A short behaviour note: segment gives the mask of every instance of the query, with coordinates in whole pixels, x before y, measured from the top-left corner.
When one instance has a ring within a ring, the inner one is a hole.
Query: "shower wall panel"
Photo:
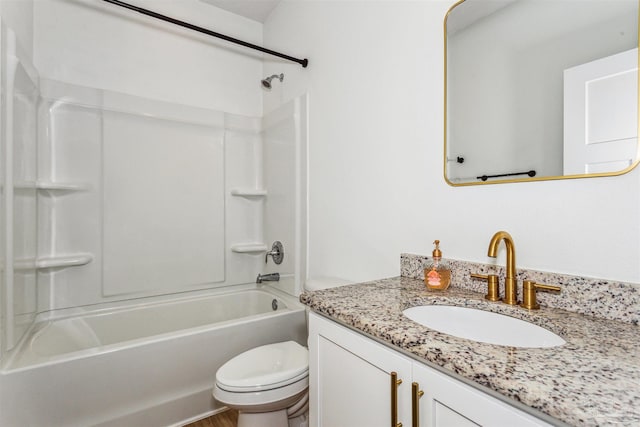
[[[296,99],[265,119],[243,116],[38,78],[31,66],[23,66],[3,54],[3,76],[10,67],[10,90],[3,89],[2,193],[3,237],[2,257],[4,266],[1,299],[2,356],[18,341],[36,314],[47,310],[72,309],[64,313],[84,312],[97,304],[118,305],[125,300],[142,298],[169,299],[181,292],[205,293],[211,288],[254,284],[257,274],[273,267],[265,262],[265,252],[275,239],[286,243],[285,263],[277,270],[284,275],[278,287],[295,295],[299,289],[301,266],[303,201],[304,177],[299,161],[305,163],[301,146],[300,101]],[[8,140],[9,127],[17,133]]]
[[[62,306],[69,306],[82,301],[91,301],[101,294],[99,290],[102,261],[100,256],[101,240],[100,224],[102,220],[101,205],[101,176],[102,122],[101,113],[95,106],[100,98],[97,93],[67,90],[48,81],[42,81],[41,88],[42,98],[39,114],[40,135],[39,140],[39,176],[43,183],[50,183],[48,191],[42,191],[38,200],[38,210],[39,258],[51,260],[47,268],[38,269],[39,310],[43,311]],[[74,258],[79,261],[72,266],[63,261]]]
[[[115,112],[105,112],[103,120],[103,192],[103,289],[106,296],[153,291],[160,289],[172,291],[224,281],[224,175],[223,128]]]
[[[0,153],[1,186],[0,193],[1,206],[0,263],[1,278],[0,285],[0,349],[3,353],[12,348],[36,315],[36,281],[35,270],[37,235],[35,222],[37,201],[36,134],[36,113],[38,98],[38,76],[25,53],[19,46],[14,32],[4,24],[0,22],[0,76],[1,80]]]
[[[259,181],[260,141],[260,120],[200,108],[169,103],[46,80],[42,80],[41,120],[44,124],[40,144],[40,174],[63,190],[44,193],[39,199],[40,256],[59,261],[55,267],[38,269],[39,311],[73,307],[133,298],[157,296],[254,282],[263,254],[235,254],[230,248],[236,242],[262,242],[261,206],[230,196],[233,188],[253,186]],[[64,260],[72,260],[73,265],[64,264]]]
[[[36,274],[34,266],[37,250],[36,213],[38,191],[35,184],[37,180],[36,157],[36,129],[38,93],[37,83],[34,76],[29,76],[24,65],[18,61],[15,74],[12,111],[13,119],[13,181],[14,185],[13,200],[13,242],[14,274],[13,307],[15,319],[15,336],[20,336],[30,323],[36,312]]]
[[[228,166],[225,171],[226,191],[226,209],[227,215],[225,226],[229,247],[238,244],[258,244],[263,242],[264,233],[262,220],[264,209],[264,198],[250,196],[246,197],[234,195],[233,192],[264,188],[262,172],[262,139],[260,133],[261,126],[260,119],[229,114],[225,114],[225,162]],[[248,253],[243,253],[228,251],[226,260],[227,264],[227,281],[234,283],[250,283],[255,282],[256,277],[264,263],[264,252]],[[251,265],[253,269],[247,270],[247,262]]]
[[[281,265],[276,265],[270,260],[264,265],[263,273],[278,272],[281,276],[281,280],[276,286],[286,292],[295,295],[302,291],[302,282],[306,276],[306,157],[307,135],[307,96],[305,95],[294,99],[265,115],[262,120],[264,180],[265,187],[269,189],[269,195],[266,199],[264,217],[265,240],[269,244],[274,241],[281,241],[285,249],[285,256]]]

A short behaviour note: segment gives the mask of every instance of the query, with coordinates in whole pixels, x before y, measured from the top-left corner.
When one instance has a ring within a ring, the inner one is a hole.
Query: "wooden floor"
[[[238,415],[237,411],[233,410],[227,410],[227,411],[217,414],[208,418],[203,419],[185,426],[183,427],[236,427]]]

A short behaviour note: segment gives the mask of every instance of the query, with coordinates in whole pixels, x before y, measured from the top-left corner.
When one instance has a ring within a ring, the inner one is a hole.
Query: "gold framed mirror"
[[[638,42],[639,0],[461,0],[450,8],[445,18],[445,122],[444,173],[447,183],[456,186],[620,175],[629,172],[639,163],[638,124]]]

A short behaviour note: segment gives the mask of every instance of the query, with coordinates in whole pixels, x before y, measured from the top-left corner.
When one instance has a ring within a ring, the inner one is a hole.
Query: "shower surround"
[[[38,389],[36,377],[74,369],[73,364],[101,363],[100,368],[119,376],[118,365],[101,365],[120,349],[97,342],[66,358],[42,347],[47,341],[38,342],[38,353],[55,355],[49,360],[45,357],[30,358],[31,344],[47,322],[66,317],[64,336],[74,345],[80,323],[86,338],[99,335],[88,320],[130,307],[160,304],[187,297],[208,298],[223,292],[252,289],[258,273],[279,272],[282,278],[273,292],[299,293],[304,263],[305,236],[306,96],[294,99],[262,117],[250,117],[41,78],[27,56],[20,51],[13,32],[2,24],[1,74],[2,78],[2,189],[1,291],[0,391],[10,405],[0,410],[0,425],[40,409],[30,407],[27,397]],[[265,331],[260,339],[247,338],[244,346],[260,345],[270,340],[293,339],[303,341],[300,330],[302,312],[289,304],[295,314],[289,321],[265,322],[278,330],[276,336]],[[284,243],[286,256],[282,265],[264,264],[265,253],[275,239]],[[105,411],[116,418],[156,404],[123,402]],[[214,402],[201,396],[192,408],[199,415],[216,409]],[[178,342],[195,336],[191,328],[183,328],[162,339]],[[213,378],[219,359],[201,372],[191,372],[187,377]],[[162,397],[170,407],[172,395],[178,400],[185,390],[166,389]],[[156,333],[136,337],[135,346],[157,342]],[[138,325],[120,321],[103,323],[110,328],[130,329]],[[83,390],[78,380],[73,387],[86,396],[95,385],[88,379]],[[220,304],[197,305],[199,311],[222,311]],[[222,342],[214,340],[212,350],[225,345],[231,332],[224,332]],[[66,421],[68,425],[86,423],[86,418]],[[197,314],[178,310],[178,319]],[[186,352],[200,351],[196,345],[183,347]],[[215,322],[198,328],[221,328]],[[8,393],[8,389],[21,389],[20,395]],[[127,361],[125,352],[115,357]]]

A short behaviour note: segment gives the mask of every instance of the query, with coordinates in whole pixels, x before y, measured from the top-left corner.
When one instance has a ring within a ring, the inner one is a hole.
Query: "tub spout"
[[[264,281],[279,281],[280,277],[279,273],[273,273],[269,274],[264,274],[266,275],[258,274],[258,275],[256,279],[256,283],[260,284]]]

